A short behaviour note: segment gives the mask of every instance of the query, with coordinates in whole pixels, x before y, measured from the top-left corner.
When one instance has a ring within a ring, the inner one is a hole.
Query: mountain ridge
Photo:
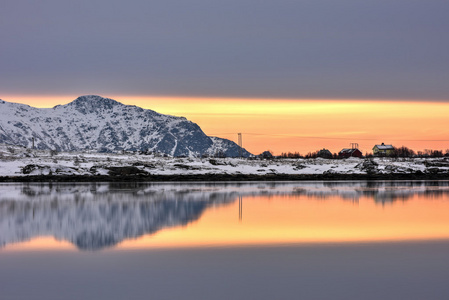
[[[36,108],[28,105],[9,102],[0,99],[0,143],[6,143],[32,148],[34,139],[35,148],[45,150],[72,151],[92,150],[98,152],[137,151],[162,153],[173,156],[186,156],[219,155],[231,157],[237,157],[240,153],[240,147],[230,140],[207,136],[198,125],[182,117],[161,114],[151,110],[132,105],[126,105],[116,100],[95,95],[83,95],[67,104],[57,105],[52,108]],[[241,153],[246,157],[252,155],[243,148]]]

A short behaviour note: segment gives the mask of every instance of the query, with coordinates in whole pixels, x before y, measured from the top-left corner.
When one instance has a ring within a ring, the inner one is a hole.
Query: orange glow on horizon
[[[283,152],[299,152],[303,154],[325,148],[333,152],[337,152],[353,143],[358,143],[362,153],[371,152],[374,145],[383,142],[397,146],[406,146],[416,151],[421,151],[425,149],[444,150],[449,149],[449,103],[441,102],[420,102],[365,100],[361,101],[351,100],[334,100],[324,99],[320,100],[304,99],[300,100],[268,99],[203,98],[185,97],[122,96],[108,96],[125,104],[138,106],[165,114],[183,116],[199,125],[206,134],[230,139],[237,142],[237,132],[243,132],[243,146],[252,153],[257,154],[270,149],[276,154]],[[15,96],[3,99],[7,101],[22,103],[38,107],[51,107],[58,104],[65,104],[73,100],[78,96],[47,96],[43,97]]]

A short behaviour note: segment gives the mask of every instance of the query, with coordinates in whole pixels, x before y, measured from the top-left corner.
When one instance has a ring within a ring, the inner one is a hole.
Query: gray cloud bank
[[[434,0],[308,0],[304,1],[208,0],[79,0],[75,1],[55,0],[2,0],[0,12],[0,91],[5,94],[19,94],[102,93],[242,97],[309,98],[359,98],[449,100],[449,87],[447,80],[449,73],[449,2]]]

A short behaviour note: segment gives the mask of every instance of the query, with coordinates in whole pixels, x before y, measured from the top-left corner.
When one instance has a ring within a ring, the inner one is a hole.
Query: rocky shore
[[[340,174],[336,173],[332,174],[267,174],[262,175],[252,174],[201,174],[145,175],[138,174],[124,175],[117,175],[113,176],[107,175],[43,175],[21,176],[4,176],[0,177],[0,182],[121,182],[136,181],[147,182],[204,181],[299,181],[353,181],[362,180],[366,181],[371,180],[449,180],[449,173],[441,173],[431,174],[419,172],[405,174],[396,173],[382,174]]]

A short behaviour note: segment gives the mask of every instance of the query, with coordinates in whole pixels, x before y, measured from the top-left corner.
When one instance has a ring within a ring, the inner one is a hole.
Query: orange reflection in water
[[[261,197],[243,198],[242,203],[242,220],[239,220],[239,205],[238,201],[228,206],[209,209],[200,220],[186,227],[164,230],[155,235],[142,237],[136,240],[125,241],[117,247],[121,249],[136,248],[156,248],[214,246],[267,245],[303,243],[368,242],[422,240],[449,239],[449,199],[443,198],[436,200],[430,200],[421,196],[415,196],[406,201],[390,203],[384,205],[374,202],[372,198],[361,198],[358,202],[346,201],[338,197],[331,197],[321,200],[316,198],[298,197],[291,196],[287,197],[274,196],[270,198]]]
[[[16,252],[17,251],[25,251],[29,250],[36,251],[46,251],[55,249],[60,250],[76,250],[76,247],[72,244],[70,242],[58,240],[53,237],[49,236],[41,236],[43,237],[34,238],[28,241],[20,243],[7,245],[4,249],[6,251]]]
[[[405,200],[383,203],[377,202],[371,197],[362,197],[357,200],[346,199],[336,196],[321,198],[302,195],[303,196],[271,196],[243,197],[241,201],[242,208],[239,212],[239,199],[229,204],[208,208],[199,219],[185,226],[163,229],[153,234],[130,240],[126,240],[113,249],[132,249],[183,248],[190,247],[219,246],[229,247],[259,245],[371,242],[385,242],[449,239],[449,199],[446,195],[436,196],[415,195]],[[52,237],[39,237],[26,242],[8,245],[1,250],[7,251],[56,250],[77,251],[76,247],[69,242],[59,241]]]

